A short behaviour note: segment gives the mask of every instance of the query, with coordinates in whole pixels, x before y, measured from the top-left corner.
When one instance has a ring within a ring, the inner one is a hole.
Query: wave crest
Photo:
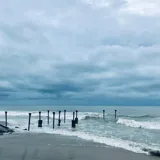
[[[147,129],[151,129],[160,130],[160,122],[156,121],[141,121],[131,120],[123,118],[119,118],[117,122],[118,124],[122,124],[129,127],[142,128]]]

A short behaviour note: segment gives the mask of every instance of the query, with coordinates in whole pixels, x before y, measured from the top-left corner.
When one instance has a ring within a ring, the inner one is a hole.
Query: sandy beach
[[[9,135],[1,136],[0,139],[0,160],[54,160],[86,160],[90,159],[95,160],[118,160],[116,159],[123,160],[158,160],[159,158],[151,156],[148,156],[144,154],[137,154],[132,152],[117,148],[113,148],[100,144],[82,140],[78,138],[73,137],[69,137],[57,135],[45,134],[25,134],[21,135]]]

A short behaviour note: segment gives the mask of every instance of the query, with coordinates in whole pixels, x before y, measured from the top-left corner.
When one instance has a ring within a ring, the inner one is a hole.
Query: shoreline
[[[86,160],[90,159],[97,160],[106,160],[117,159],[122,160],[126,159],[133,160],[156,160],[160,159],[160,158],[148,155],[141,153],[136,153],[119,148],[116,148],[108,146],[104,144],[101,144],[89,141],[83,140],[77,137],[65,136],[56,134],[50,135],[52,134],[41,133],[43,134],[36,134],[31,133],[27,134],[17,134],[0,136],[0,159],[7,160],[51,160],[55,159],[60,160],[64,160],[62,159],[68,160],[72,159],[79,160]]]

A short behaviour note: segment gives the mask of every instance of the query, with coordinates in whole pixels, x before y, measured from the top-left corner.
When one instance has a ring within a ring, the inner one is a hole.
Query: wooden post
[[[105,119],[105,110],[103,110],[103,119]]]
[[[78,110],[76,110],[76,113],[75,124],[78,124]]]
[[[28,126],[28,132],[30,130],[30,126],[31,118],[31,113],[29,113],[29,117]]]
[[[47,116],[48,122],[47,120],[49,126],[49,109],[48,111],[48,118]]]
[[[53,112],[53,130],[55,126],[55,112]]]
[[[39,112],[39,120],[41,120],[41,112]]]
[[[75,120],[75,112],[73,112],[73,117],[72,124],[72,128],[75,128],[76,127]]]
[[[38,127],[42,127],[43,120],[42,122],[41,117],[41,112],[39,112],[39,118],[38,123]]]
[[[66,121],[66,110],[64,110],[64,124]]]
[[[73,112],[73,120],[75,120],[75,112]]]
[[[117,117],[117,110],[115,110],[115,120]]]
[[[59,117],[58,122],[58,126],[60,126],[61,121],[60,117],[61,115],[61,111],[59,111]]]
[[[5,125],[7,128],[7,111],[5,111]]]

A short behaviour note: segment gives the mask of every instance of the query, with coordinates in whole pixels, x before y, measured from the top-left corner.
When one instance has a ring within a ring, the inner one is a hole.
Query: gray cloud
[[[134,105],[152,104],[157,106],[160,93],[159,87],[160,71],[159,63],[160,59],[160,31],[159,33],[160,22],[159,18],[160,14],[157,8],[160,3],[156,0],[151,1],[123,0],[69,0],[65,2],[49,0],[45,1],[39,0],[32,1],[10,0],[8,2],[0,1],[0,74],[0,97],[5,97],[3,103],[20,103],[26,103],[30,104],[34,103],[53,104],[85,104],[90,105],[106,104],[121,105],[125,104]]]

